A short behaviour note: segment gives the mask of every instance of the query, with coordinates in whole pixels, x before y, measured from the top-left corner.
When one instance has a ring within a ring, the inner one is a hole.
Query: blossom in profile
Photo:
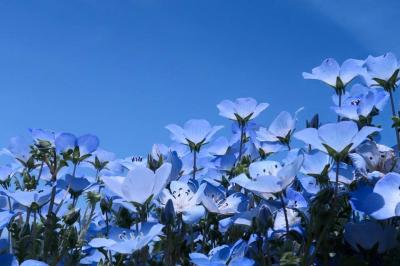
[[[218,131],[224,127],[222,126],[211,126],[207,120],[201,119],[193,119],[186,122],[183,127],[181,127],[175,124],[171,124],[165,127],[171,132],[171,138],[175,141],[187,145],[194,150],[209,142],[215,134]]]
[[[375,57],[370,55],[365,61],[365,65],[366,71],[363,76],[367,84],[371,86],[376,85],[382,86],[386,89],[392,89],[396,84],[398,80],[398,75],[400,66],[399,62],[397,58],[394,54],[389,52],[383,55]]]
[[[287,144],[290,142],[290,135],[294,132],[298,113],[304,108],[299,108],[295,113],[293,117],[289,112],[284,111],[279,114],[273,121],[268,128],[261,127],[257,132],[257,139],[262,142],[281,142]]]
[[[133,202],[137,203],[142,204],[151,196],[157,197],[158,195],[165,186],[171,171],[171,163],[165,163],[154,172],[146,167],[144,166],[139,166],[129,171],[126,177],[118,176],[106,176],[102,177],[103,182],[108,189],[123,199],[128,202]]]
[[[381,131],[381,129],[376,127],[365,126],[359,130],[357,124],[352,121],[343,121],[336,123],[329,123],[324,125],[317,129],[313,128],[306,128],[294,134],[295,138],[302,141],[307,144],[308,144],[317,149],[330,154],[334,153],[339,154],[345,151],[351,151],[361,144],[367,137],[373,133]]]
[[[83,155],[90,154],[95,151],[98,147],[99,145],[99,141],[98,137],[90,134],[83,135],[79,137],[77,137],[74,135],[70,133],[61,133],[56,137],[55,141],[55,145],[57,152],[62,153],[60,152],[65,152],[69,150],[74,150],[78,146],[81,157]]]
[[[224,100],[217,105],[217,107],[219,110],[219,115],[226,118],[240,122],[247,122],[257,117],[260,113],[266,109],[270,105],[267,103],[257,103],[256,99],[250,98],[239,98],[234,101],[228,100]]]
[[[350,82],[356,77],[361,74],[365,71],[363,68],[364,61],[360,60],[352,59],[348,59],[340,66],[336,60],[332,58],[329,58],[324,60],[320,66],[313,68],[311,73],[303,72],[303,79],[312,79],[319,80],[336,89],[337,90],[341,90]]]

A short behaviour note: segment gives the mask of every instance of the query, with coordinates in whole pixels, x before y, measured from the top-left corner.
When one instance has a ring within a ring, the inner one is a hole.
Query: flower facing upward
[[[185,123],[183,128],[175,124],[171,124],[165,127],[171,132],[171,138],[175,141],[187,145],[192,149],[197,149],[199,150],[201,146],[209,142],[217,131],[218,131],[224,126],[211,126],[209,122],[203,119],[192,119]]]
[[[217,105],[217,107],[219,110],[219,115],[226,118],[240,122],[247,122],[257,117],[262,111],[266,109],[269,105],[268,103],[257,103],[257,101],[252,98],[237,98],[234,102],[229,100],[224,100]]]

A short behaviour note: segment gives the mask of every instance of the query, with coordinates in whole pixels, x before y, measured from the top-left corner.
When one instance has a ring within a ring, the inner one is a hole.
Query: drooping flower
[[[165,162],[155,173],[146,167],[144,166],[139,166],[129,171],[127,177],[117,176],[108,176],[102,177],[103,182],[107,188],[126,201],[130,202],[134,202],[142,204],[152,195],[156,198],[166,184],[166,183],[171,171],[171,164]]]
[[[229,100],[224,100],[216,106],[219,110],[219,115],[238,122],[243,124],[257,117],[262,111],[266,109],[269,105],[268,103],[257,103],[257,101],[252,98],[237,98],[234,102]]]
[[[340,67],[336,60],[332,58],[328,58],[323,61],[321,65],[312,69],[312,73],[303,72],[304,79],[314,79],[319,80],[338,90],[343,90],[344,87],[356,77],[364,72],[362,66],[365,61],[353,59],[349,59],[343,62],[343,63]]]
[[[196,148],[200,149],[201,146],[209,142],[217,131],[221,129],[224,126],[211,126],[209,122],[203,119],[192,119],[185,123],[183,128],[175,124],[171,124],[165,127],[171,132],[171,138],[175,141],[189,146],[192,150],[196,150]]]

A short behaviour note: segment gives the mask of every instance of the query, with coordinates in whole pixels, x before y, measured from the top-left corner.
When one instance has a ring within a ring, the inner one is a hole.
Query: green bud
[[[64,222],[68,225],[72,225],[73,224],[79,219],[80,215],[80,209],[72,209],[65,215],[63,217]]]

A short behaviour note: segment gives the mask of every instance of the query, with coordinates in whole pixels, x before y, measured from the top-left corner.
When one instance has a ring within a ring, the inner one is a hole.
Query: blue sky
[[[396,13],[400,7],[399,1],[346,0],[332,1],[280,0],[272,1],[168,0],[106,1],[76,0],[60,1],[18,1],[2,0],[0,4],[0,115],[0,145],[5,146],[11,136],[25,134],[30,127],[68,131],[78,134],[93,133],[99,136],[103,147],[121,156],[146,154],[154,143],[169,143],[169,133],[163,128],[170,123],[182,124],[190,118],[205,118],[214,124],[221,124],[229,128],[229,123],[219,116],[216,106],[221,100],[249,96],[272,105],[257,120],[266,125],[282,110],[294,111],[304,106],[298,128],[302,128],[305,120],[318,111],[325,122],[335,118],[330,109],[332,91],[318,82],[303,80],[301,74],[320,64],[324,58],[333,57],[340,61],[349,58],[366,58],[369,54],[378,55],[388,51],[400,53],[398,32],[400,19]],[[392,131],[386,130],[386,134],[391,137]]]

